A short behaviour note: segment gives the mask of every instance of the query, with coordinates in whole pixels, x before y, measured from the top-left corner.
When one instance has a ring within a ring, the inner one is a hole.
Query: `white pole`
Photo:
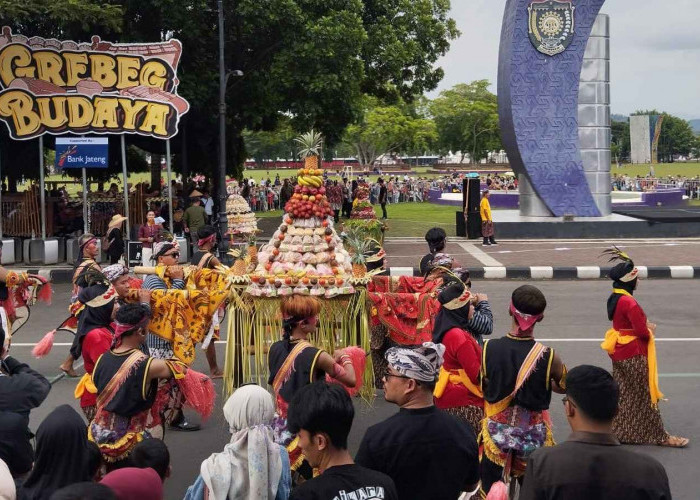
[[[89,233],[88,221],[88,217],[87,194],[87,188],[86,169],[82,167],[82,175],[83,197],[83,207],[84,229],[84,233]]]
[[[128,180],[127,169],[126,152],[125,137],[123,133],[121,136],[121,147],[122,169],[123,178],[124,200],[124,214],[123,214],[126,218],[126,240],[130,240],[130,233],[129,210],[129,199]]]
[[[173,199],[173,192],[171,180],[172,173],[171,172],[171,162],[170,141],[168,138],[166,141],[166,155],[167,177],[168,198],[169,216],[169,230],[172,235],[173,233],[173,205],[172,207]]]
[[[40,194],[41,214],[40,212],[41,220],[41,228],[42,240],[45,241],[46,239],[46,221],[45,190],[44,167],[44,159],[43,136],[39,136],[39,162],[40,184]]]

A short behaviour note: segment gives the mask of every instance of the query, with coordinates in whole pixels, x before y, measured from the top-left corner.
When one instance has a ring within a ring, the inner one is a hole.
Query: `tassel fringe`
[[[180,379],[175,380],[182,391],[184,398],[185,404],[202,416],[202,419],[206,421],[212,414],[216,398],[214,386],[212,381],[208,376],[189,368],[184,377]]]
[[[49,354],[53,346],[56,330],[52,330],[47,333],[36,345],[32,350],[32,355],[38,359],[44,357]]]

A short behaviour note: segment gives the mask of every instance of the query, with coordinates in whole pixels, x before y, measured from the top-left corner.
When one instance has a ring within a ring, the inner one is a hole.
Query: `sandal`
[[[677,448],[685,448],[689,444],[689,440],[690,439],[676,436],[670,436],[663,442],[658,446]]]

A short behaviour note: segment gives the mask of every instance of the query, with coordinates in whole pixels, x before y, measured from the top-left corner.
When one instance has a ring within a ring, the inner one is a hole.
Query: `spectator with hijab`
[[[34,459],[34,453],[31,442],[32,435],[28,428],[30,411],[40,405],[50,393],[51,385],[45,377],[10,355],[10,337],[0,326],[0,367],[2,371],[0,378],[0,458],[6,462],[11,472],[13,477],[20,477],[27,473],[31,470]]]
[[[18,491],[18,498],[25,500],[48,500],[56,490],[72,484],[91,480],[89,467],[90,457],[87,436],[87,427],[80,415],[71,407],[67,405],[61,405],[55,409],[46,417],[37,430],[36,451],[36,458],[33,469]]]
[[[456,419],[436,407],[433,401],[433,394],[445,351],[444,345],[427,342],[415,349],[391,347],[385,355],[388,365],[383,378],[384,394],[386,400],[399,406],[399,413],[367,429],[355,459],[357,464],[386,474],[394,480],[400,499],[454,500],[459,497],[461,492],[475,490],[479,480],[478,449],[474,435],[467,423]]]
[[[105,475],[100,484],[109,487],[118,500],[163,500],[163,485],[160,477],[154,469],[150,468],[125,467],[113,471]]]
[[[268,392],[259,386],[253,384],[240,387],[229,398],[224,405],[223,412],[232,434],[231,442],[225,446],[223,451],[212,455],[202,463],[200,475],[188,490],[184,500],[202,500],[208,498],[215,500],[237,499],[244,500],[284,500],[289,497],[291,478],[288,454],[285,447],[275,443],[271,424],[275,414],[275,410],[272,398]]]
[[[16,496],[16,489],[15,482],[9,469],[7,464],[2,460],[0,460],[0,499],[5,500],[15,500]]]

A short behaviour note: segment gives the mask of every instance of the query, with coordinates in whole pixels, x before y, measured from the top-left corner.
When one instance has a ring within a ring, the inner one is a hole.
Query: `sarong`
[[[492,221],[482,221],[481,231],[482,233],[482,237],[486,238],[494,236],[494,225]]]
[[[481,427],[484,416],[484,411],[482,407],[478,406],[462,406],[460,407],[445,408],[444,411],[469,424],[474,432],[475,437],[478,436],[481,431]]]
[[[665,430],[658,406],[652,403],[648,380],[648,365],[647,358],[641,354],[625,360],[613,362],[613,377],[618,383],[620,392],[619,399],[619,410],[613,421],[613,432],[622,444],[651,444],[656,445],[668,439],[669,435]]]

